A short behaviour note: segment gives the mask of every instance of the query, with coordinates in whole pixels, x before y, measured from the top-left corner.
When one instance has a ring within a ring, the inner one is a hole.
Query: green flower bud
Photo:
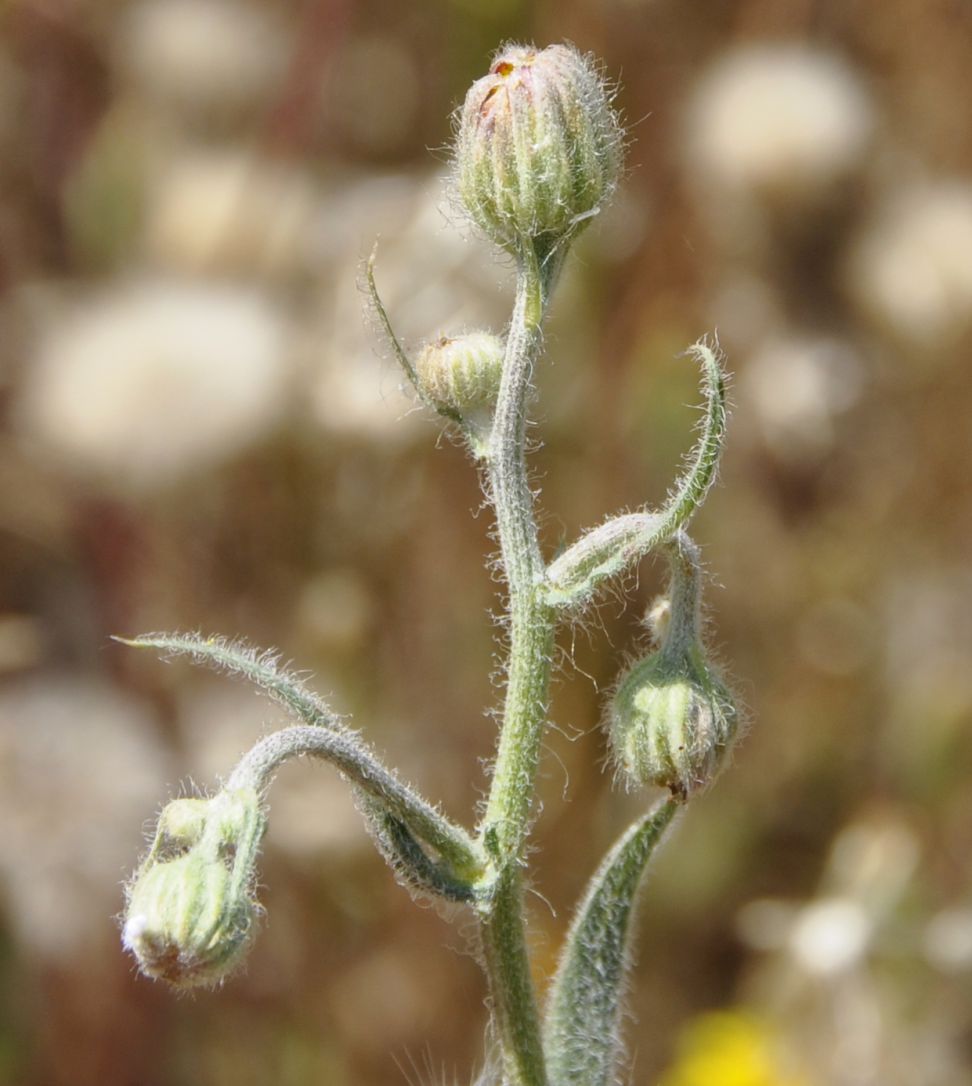
[[[256,853],[266,823],[255,790],[243,789],[219,794],[211,800],[182,799],[171,802],[161,814],[153,846],[129,889],[122,944],[135,955],[142,973],[184,988],[216,983],[225,978],[244,957],[259,909],[252,894]]]
[[[609,201],[618,181],[622,166],[623,134],[604,82],[591,60],[570,46],[554,45],[542,50],[510,44],[495,56],[489,74],[475,82],[467,94],[460,116],[456,149],[456,170],[459,198],[474,222],[495,242],[515,254],[524,242],[543,242],[548,249],[580,230]]]
[[[182,798],[170,802],[163,810],[159,817],[156,833],[157,849],[164,854],[179,854],[201,839],[205,826],[207,813],[210,807],[210,800],[198,798]]]
[[[668,788],[672,794],[683,799],[706,787],[718,775],[738,728],[738,715],[730,693],[707,662],[700,636],[701,576],[698,549],[682,531],[666,546],[672,572],[668,594],[653,604],[647,619],[659,648],[632,666],[618,683],[609,712],[609,737],[615,760],[628,782]]]
[[[665,787],[683,799],[707,786],[717,775],[737,730],[737,714],[731,695],[706,662],[699,644],[690,645],[683,651],[673,651],[670,644],[634,664],[620,682],[611,704],[609,720],[611,749],[624,776],[632,783]]]
[[[457,337],[442,337],[426,345],[416,359],[416,370],[421,386],[438,410],[451,415],[458,414],[473,432],[479,434],[488,433],[500,386],[505,350],[504,341],[487,332],[473,332]]]
[[[221,980],[239,961],[244,954],[254,917],[254,904],[245,896],[233,895],[230,874],[222,864],[210,862],[205,856],[194,852],[154,866],[142,874],[132,888],[124,931],[124,943],[135,955],[143,973],[181,987],[211,984]]]

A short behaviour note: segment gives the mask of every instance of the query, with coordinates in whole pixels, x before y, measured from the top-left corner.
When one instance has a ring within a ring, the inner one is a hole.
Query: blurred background
[[[324,766],[288,766],[276,782],[261,877],[267,919],[243,976],[186,999],[133,975],[114,921],[150,822],[168,795],[213,785],[281,714],[240,683],[119,647],[108,636],[163,629],[215,631],[279,649],[421,789],[471,824],[494,739],[497,586],[483,568],[491,524],[470,462],[408,398],[361,310],[360,263],[380,236],[377,278],[400,334],[413,347],[435,334],[506,323],[511,273],[456,216],[445,189],[451,113],[501,40],[570,41],[602,57],[631,130],[630,172],[615,208],[584,236],[554,306],[540,384],[543,446],[534,458],[549,550],[615,510],[663,498],[697,423],[697,376],[679,352],[716,328],[733,370],[735,407],[722,481],[693,527],[710,569],[711,640],[752,722],[730,771],[690,809],[654,868],[640,921],[626,1082],[670,1086],[957,1086],[972,1083],[972,592],[969,406],[972,389],[972,7],[961,0],[559,0],[4,0],[0,23],[0,1082],[25,1086],[327,1086],[466,1082],[483,1054],[483,991],[466,924],[414,907],[374,853],[339,778]],[[612,789],[599,722],[606,690],[645,637],[641,624],[662,572],[646,562],[626,604],[610,597],[591,627],[564,633],[544,774],[531,907],[539,980],[550,970],[572,906],[603,850],[649,798]]]

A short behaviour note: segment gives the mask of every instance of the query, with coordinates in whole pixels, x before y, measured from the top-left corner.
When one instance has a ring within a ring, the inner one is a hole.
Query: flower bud
[[[206,823],[206,817],[210,804],[210,800],[198,798],[182,798],[172,801],[165,807],[159,817],[156,833],[156,840],[160,851],[175,854],[181,853],[201,839]]]
[[[589,59],[570,46],[554,45],[541,50],[511,44],[495,55],[489,74],[475,82],[467,94],[460,116],[456,149],[456,169],[459,198],[472,219],[495,242],[515,254],[524,242],[544,241],[549,248],[575,233],[595,215],[612,195],[622,169],[623,133],[603,80]]]
[[[473,332],[455,338],[441,337],[425,346],[416,360],[416,371],[424,390],[440,410],[457,413],[465,418],[481,415],[491,415],[499,392],[505,348],[503,341],[494,335],[484,332]]]
[[[123,934],[123,945],[133,953],[144,974],[185,988],[216,983],[228,975],[244,956],[259,909],[252,895],[253,871],[257,849],[265,824],[257,795],[252,789],[221,793],[210,800],[182,799],[171,802],[161,814],[152,848],[129,889]]]
[[[700,646],[696,643],[674,652],[670,644],[634,664],[619,683],[610,708],[610,741],[614,756],[625,777],[632,783],[665,787],[683,799],[707,786],[717,776],[737,729],[737,713],[730,693],[706,663]]]

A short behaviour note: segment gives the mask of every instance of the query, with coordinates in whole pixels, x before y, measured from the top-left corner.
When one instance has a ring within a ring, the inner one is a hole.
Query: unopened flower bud
[[[164,808],[159,817],[156,832],[156,839],[159,851],[168,854],[178,854],[199,841],[203,833],[210,804],[210,800],[198,798],[181,798],[172,801]]]
[[[630,783],[667,787],[673,795],[685,798],[709,785],[721,768],[738,728],[738,716],[731,694],[708,663],[700,636],[701,573],[698,549],[683,532],[667,546],[672,576],[667,596],[655,602],[648,617],[659,648],[632,666],[623,676],[614,695],[609,714],[610,743],[619,769]]]
[[[437,406],[456,412],[465,417],[477,412],[491,412],[496,403],[501,379],[505,347],[502,339],[485,332],[474,332],[456,337],[441,337],[426,345],[416,359],[416,370],[423,388]]]
[[[256,852],[266,823],[255,791],[244,789],[221,793],[210,800],[175,800],[161,814],[153,846],[129,890],[122,942],[135,956],[142,972],[151,977],[165,980],[180,988],[218,983],[243,959],[259,910],[252,893]]]
[[[441,337],[426,345],[416,359],[416,370],[421,386],[438,410],[446,414],[460,416],[474,452],[478,455],[484,451],[483,444],[488,437],[501,381],[505,347],[503,340],[489,333],[477,331],[456,337]]]
[[[461,201],[475,223],[495,242],[515,254],[524,242],[544,241],[548,248],[576,233],[609,200],[620,176],[623,147],[622,131],[604,82],[589,58],[567,45],[554,45],[541,50],[512,44],[495,55],[489,74],[475,82],[467,94],[460,116],[456,149],[458,190]]]
[[[737,713],[730,693],[705,662],[700,647],[694,646],[682,654],[663,649],[637,662],[624,676],[616,692],[610,710],[610,740],[614,755],[625,777],[633,783],[666,787],[675,795],[686,797],[710,784],[720,770],[737,728]]]

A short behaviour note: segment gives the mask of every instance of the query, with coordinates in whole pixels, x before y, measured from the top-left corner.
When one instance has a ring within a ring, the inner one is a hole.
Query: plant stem
[[[265,737],[245,754],[228,779],[227,789],[252,788],[258,792],[263,791],[280,765],[293,758],[303,756],[316,757],[331,763],[379,807],[400,820],[423,841],[432,846],[450,866],[456,877],[473,882],[481,876],[483,867],[480,848],[464,830],[449,821],[383,765],[352,731],[299,725],[276,731]]]
[[[540,345],[546,286],[536,252],[531,247],[520,260],[517,294],[488,456],[489,492],[496,513],[503,565],[509,590],[509,655],[504,715],[488,801],[479,834],[497,869],[493,893],[481,907],[484,958],[504,1066],[504,1081],[513,1086],[547,1086],[539,1019],[526,947],[521,866],[532,807],[549,683],[553,630],[552,611],[542,602],[540,591],[545,569],[539,546],[525,459],[526,404],[532,370]]]

